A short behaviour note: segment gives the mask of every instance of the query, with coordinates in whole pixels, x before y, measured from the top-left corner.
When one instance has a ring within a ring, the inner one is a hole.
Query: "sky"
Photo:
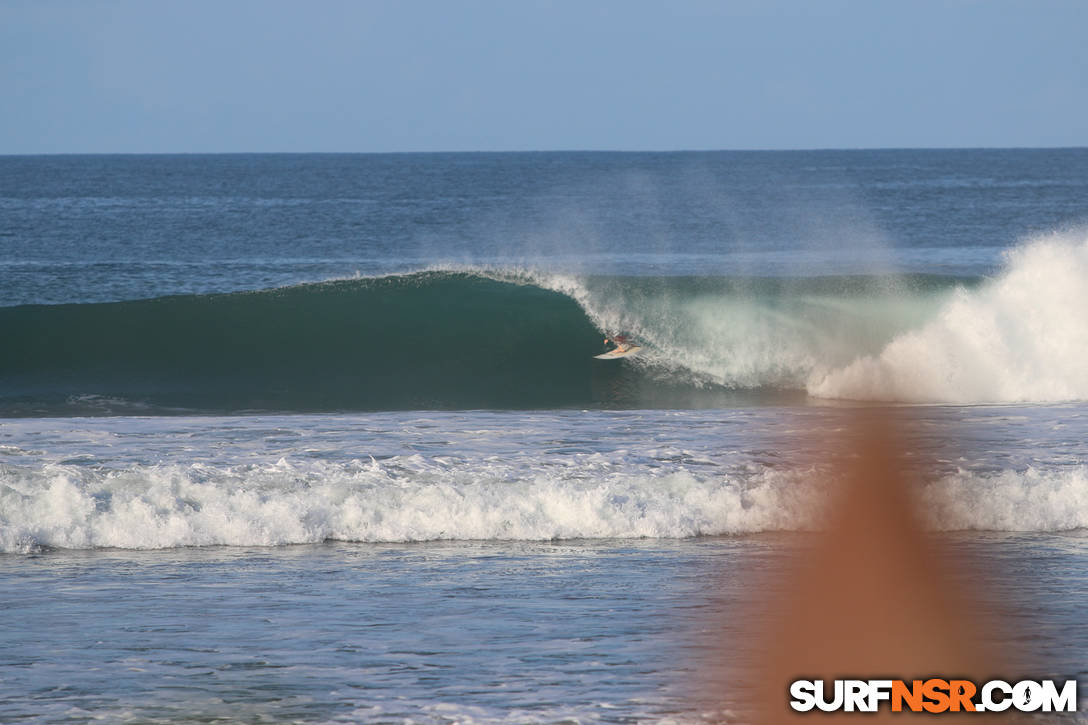
[[[1087,146],[1088,142],[1088,0],[598,0],[341,0],[297,1],[0,0],[0,154],[75,153],[325,152],[754,149]]]

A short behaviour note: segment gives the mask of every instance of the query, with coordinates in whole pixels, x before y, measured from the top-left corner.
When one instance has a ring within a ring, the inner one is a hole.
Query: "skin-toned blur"
[[[912,455],[904,442],[912,422],[904,409],[842,410],[842,427],[810,433],[821,438],[830,480],[825,514],[817,532],[797,535],[787,560],[746,572],[741,581],[754,593],[721,614],[749,623],[745,642],[731,641],[723,649],[715,687],[739,719],[767,724],[806,718],[883,720],[908,714],[892,713],[886,701],[876,714],[796,712],[790,708],[790,683],[797,679],[824,680],[828,699],[835,679],[966,679],[978,683],[993,679],[1039,676],[1041,671],[1016,653],[1000,651],[994,642],[1007,641],[993,635],[1001,625],[999,613],[982,609],[977,596],[986,585],[985,571],[974,575],[969,560],[951,551],[946,540],[926,532],[912,488],[926,467],[925,461],[903,464]],[[978,723],[995,716],[969,713]],[[1007,721],[1018,716],[1008,711],[1001,716]],[[736,632],[736,620],[727,624]]]

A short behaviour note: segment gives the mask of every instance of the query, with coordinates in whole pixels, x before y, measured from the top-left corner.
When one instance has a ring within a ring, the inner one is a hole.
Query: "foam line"
[[[545,468],[525,469],[523,463],[469,462],[413,456],[377,461],[296,464],[283,459],[274,464],[221,467],[202,465],[139,466],[111,472],[53,463],[36,469],[7,465],[0,472],[0,551],[25,553],[46,547],[87,549],[107,547],[145,549],[214,545],[267,546],[325,541],[396,542],[435,540],[538,540],[594,538],[670,538],[818,528],[828,491],[818,470],[787,470],[748,466],[709,475],[679,468],[657,473],[587,454]],[[982,529],[1009,531],[1053,531],[1088,527],[1088,467],[1016,471],[983,474],[961,471],[920,487],[923,517],[937,530]]]

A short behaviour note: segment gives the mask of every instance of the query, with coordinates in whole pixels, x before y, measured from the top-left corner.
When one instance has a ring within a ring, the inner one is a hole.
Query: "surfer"
[[[621,353],[627,352],[631,346],[629,339],[626,335],[612,335],[614,336],[604,338],[604,344],[607,345],[611,343],[616,345],[616,348],[612,352],[617,351]]]

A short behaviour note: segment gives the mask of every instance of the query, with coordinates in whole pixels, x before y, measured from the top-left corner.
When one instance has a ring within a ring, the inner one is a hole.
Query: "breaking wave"
[[[999,276],[976,288],[958,288],[926,324],[897,336],[878,353],[859,357],[850,364],[810,378],[808,392],[823,397],[889,401],[967,403],[1085,400],[1088,396],[1088,285],[1088,234],[1054,234],[1007,252],[1007,265]]]
[[[1004,270],[991,279],[908,276],[784,278],[668,277],[576,277],[504,270],[450,270],[337,281],[244,293],[182,296],[124,302],[0,308],[0,329],[7,347],[0,361],[0,412],[10,415],[276,410],[291,411],[590,407],[700,407],[728,403],[744,393],[874,401],[971,403],[1088,400],[1088,239],[1088,234],[1067,232],[1037,239],[1009,252]],[[604,362],[591,359],[602,350],[602,332],[627,332],[644,346],[638,358]]]
[[[707,475],[681,468],[656,472],[644,469],[617,470],[614,462],[587,453],[532,472],[516,466],[484,461],[466,465],[417,455],[383,460],[296,464],[283,459],[274,464],[235,466],[187,465],[141,466],[111,471],[53,464],[35,470],[8,465],[0,469],[0,552],[28,552],[51,548],[80,549],[112,548],[151,549],[212,545],[266,546],[329,541],[398,542],[437,540],[530,540],[618,538],[670,538],[811,529],[819,525],[828,490],[817,470],[786,471],[752,465],[726,474]],[[943,530],[1057,531],[1088,527],[1088,467],[1055,471],[1008,471],[986,474],[959,471],[921,487],[922,515],[933,528]]]

